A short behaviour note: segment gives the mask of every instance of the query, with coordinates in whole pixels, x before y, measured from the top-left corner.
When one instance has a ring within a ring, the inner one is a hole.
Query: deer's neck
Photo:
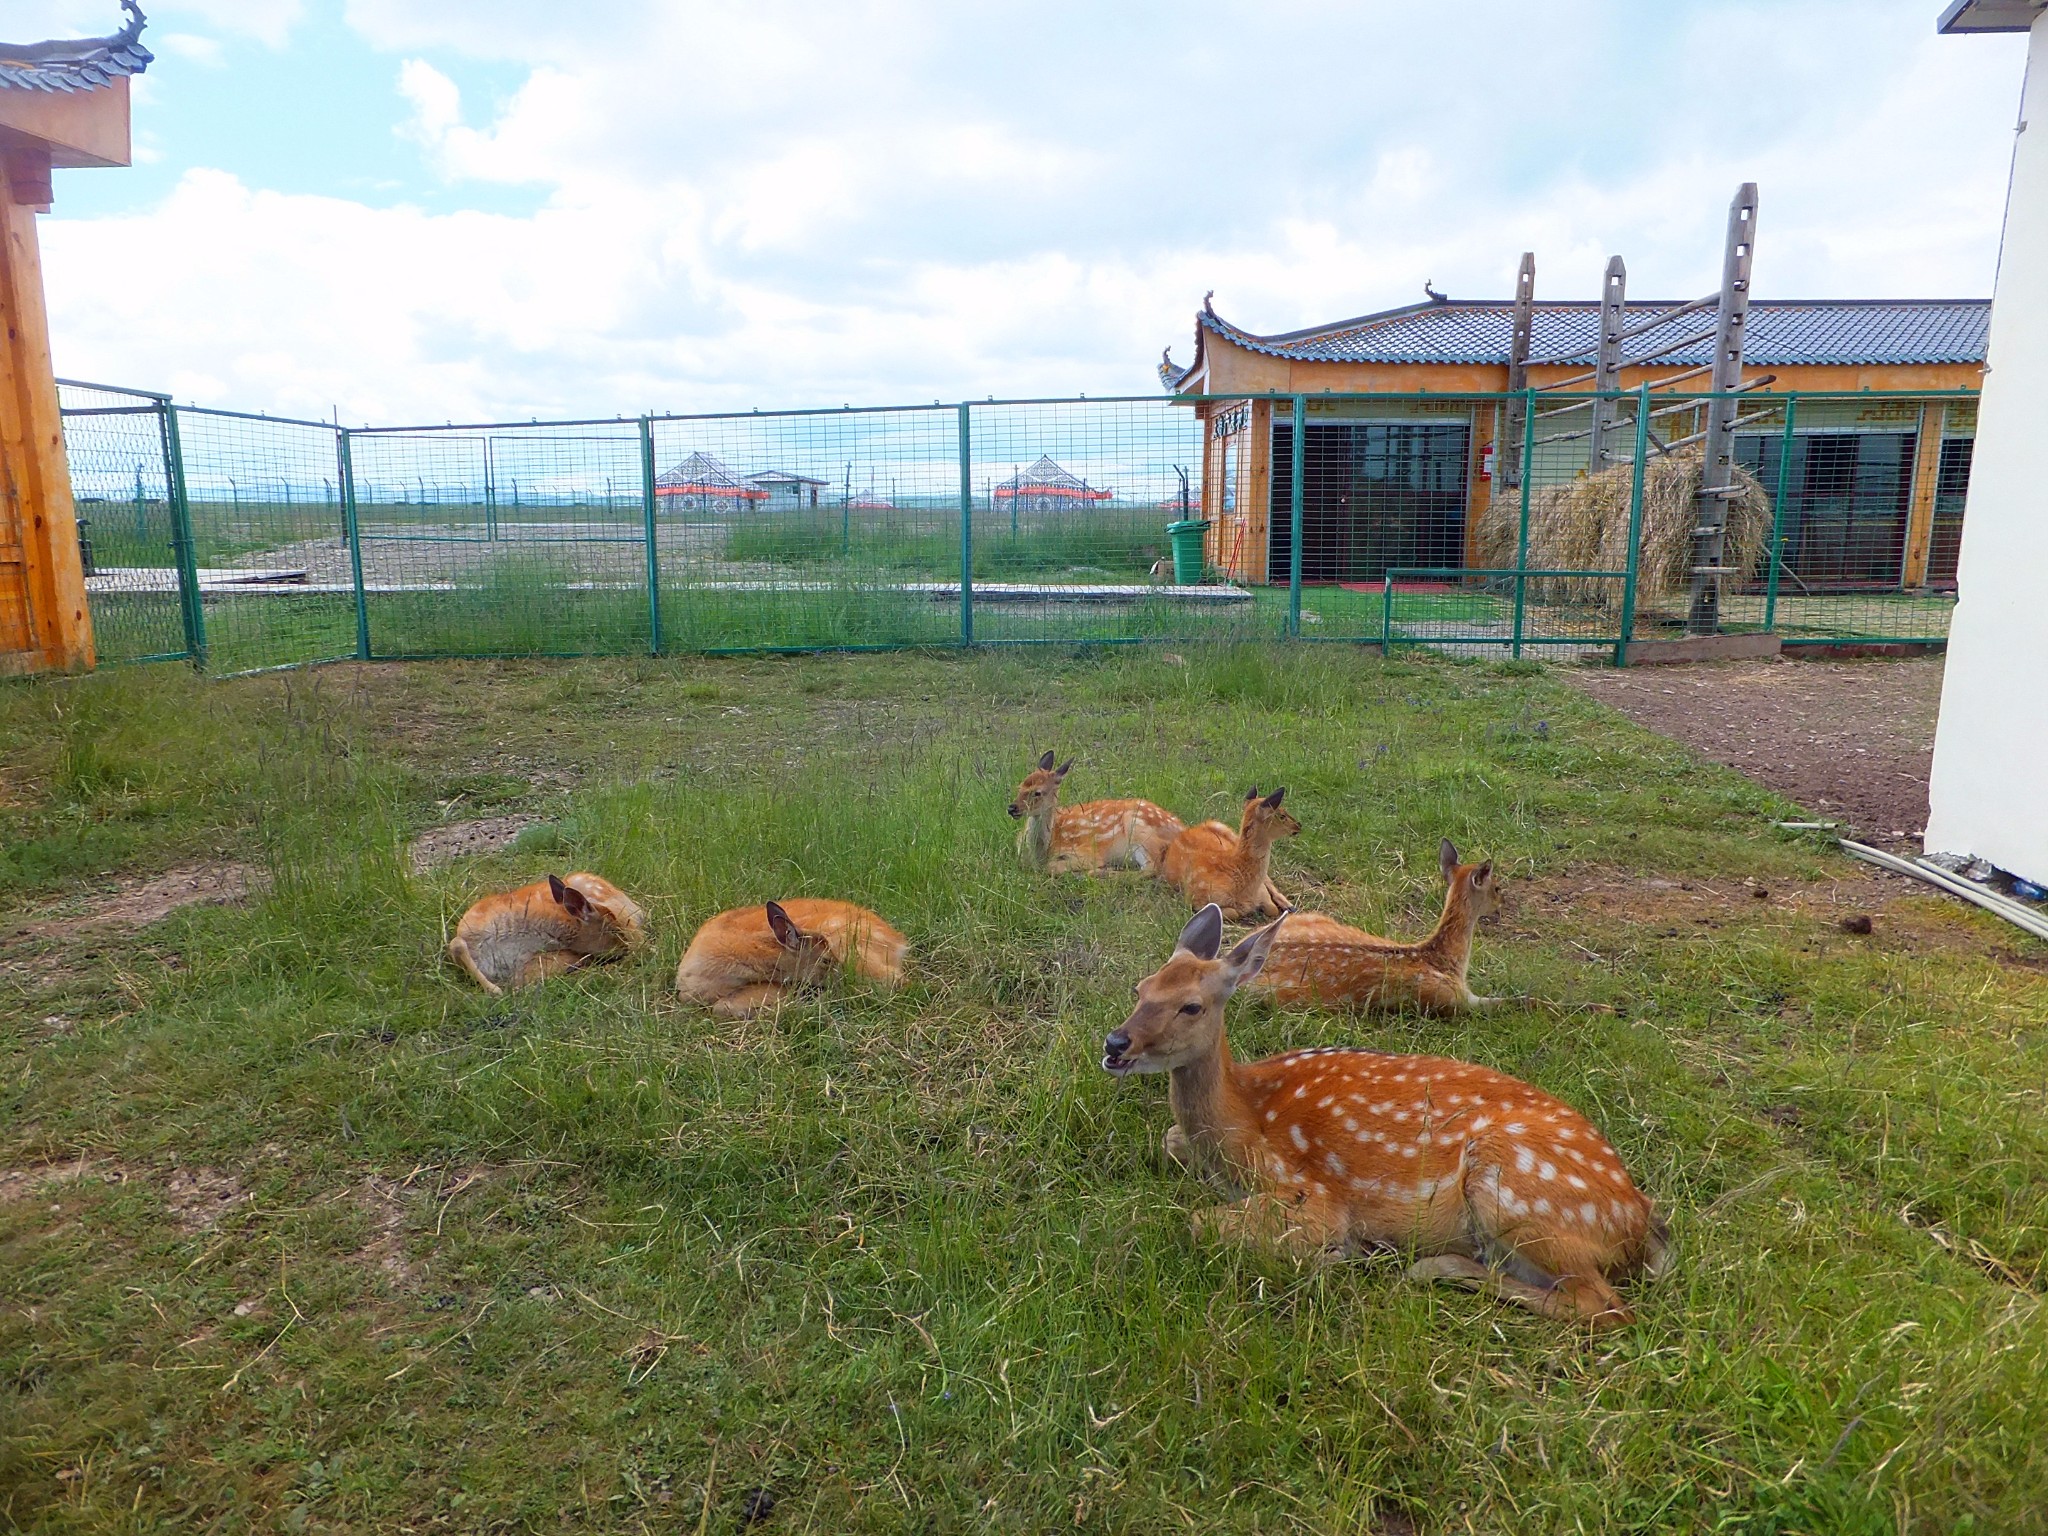
[[[1438,968],[1462,980],[1466,977],[1478,915],[1462,888],[1454,888],[1447,893],[1444,907],[1436,928],[1418,948],[1427,954]]]
[[[1035,870],[1044,871],[1049,863],[1053,842],[1053,830],[1057,809],[1056,805],[1028,817],[1019,836],[1018,846],[1026,863]]]
[[[1202,1059],[1176,1068],[1170,1073],[1169,1094],[1175,1121],[1209,1168],[1242,1185],[1257,1162],[1248,1149],[1259,1137],[1255,1113],[1239,1085],[1226,1040],[1220,1032],[1214,1051]]]

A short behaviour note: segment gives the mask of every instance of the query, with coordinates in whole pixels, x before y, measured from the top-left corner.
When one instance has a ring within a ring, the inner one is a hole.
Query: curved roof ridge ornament
[[[0,87],[55,92],[89,90],[106,84],[114,78],[141,74],[154,59],[154,55],[138,42],[147,20],[136,0],[121,0],[121,7],[127,18],[120,31],[105,36],[61,39],[19,44],[0,42]]]

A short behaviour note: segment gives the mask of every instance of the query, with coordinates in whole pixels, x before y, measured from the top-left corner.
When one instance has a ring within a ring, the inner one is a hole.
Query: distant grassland
[[[772,1493],[767,1531],[2027,1531],[2048,1505],[2048,1036],[2048,969],[1994,918],[1869,882],[1835,852],[1769,825],[1792,808],[1524,667],[1378,658],[1346,647],[1189,647],[761,659],[377,664],[207,684],[170,665],[0,691],[0,1511],[20,1530],[733,1530]],[[1194,1243],[1186,1216],[1214,1196],[1160,1161],[1165,1085],[1107,1078],[1097,1053],[1186,917],[1174,894],[1134,878],[1042,880],[1017,867],[1004,802],[1045,747],[1076,757],[1069,797],[1140,793],[1191,817],[1232,813],[1247,784],[1284,784],[1306,830],[1275,857],[1281,883],[1304,904],[1402,936],[1434,920],[1436,840],[1497,861],[1512,905],[1478,940],[1476,985],[1550,1000],[1478,1019],[1346,1018],[1233,1006],[1240,1054],[1325,1042],[1437,1051],[1498,1065],[1585,1109],[1672,1218],[1677,1274],[1631,1291],[1640,1324],[1596,1341],[1462,1293],[1413,1287],[1384,1259],[1302,1268]],[[718,908],[795,893],[864,900],[909,933],[915,977],[896,997],[840,989],[745,1025],[679,1006],[669,980],[689,931]],[[481,891],[580,867],[609,874],[650,907],[653,951],[501,1001],[482,996],[439,957],[453,918]],[[111,883],[245,864],[256,894],[140,928],[79,926]],[[481,816],[533,819],[513,846],[416,870],[404,850],[421,831]],[[1871,939],[1838,929],[1843,911],[1878,913]]]

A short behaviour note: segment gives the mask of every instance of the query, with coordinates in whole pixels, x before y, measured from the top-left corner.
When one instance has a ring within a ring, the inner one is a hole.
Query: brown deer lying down
[[[507,988],[522,987],[582,964],[590,958],[615,954],[638,945],[644,934],[645,914],[629,897],[598,875],[580,871],[563,879],[553,875],[516,890],[481,897],[461,918],[447,951],[487,992],[498,996]]]
[[[1420,943],[1402,944],[1353,928],[1320,913],[1293,913],[1252,986],[1283,1004],[1453,1012],[1490,1006],[1502,1000],[1475,996],[1466,981],[1474,930],[1479,919],[1500,910],[1501,894],[1490,863],[1460,865],[1455,847],[1446,839],[1440,844],[1440,866],[1448,886],[1437,928]]]
[[[824,899],[794,899],[724,912],[706,921],[694,935],[676,973],[676,988],[685,998],[707,1006],[720,1017],[741,1018],[779,1006],[790,992],[819,983],[832,971],[850,966],[869,979],[893,989],[900,981],[908,941],[872,911],[850,903]]]
[[[1059,789],[1073,762],[1054,767],[1055,754],[1048,749],[1023,781],[1008,809],[1012,818],[1024,820],[1016,845],[1028,868],[1044,873],[1089,872],[1112,869],[1135,869],[1156,875],[1167,847],[1185,831],[1183,822],[1155,804],[1141,799],[1098,800],[1069,807],[1058,806]]]
[[[1165,1135],[1166,1156],[1226,1186],[1236,1202],[1195,1216],[1196,1233],[1232,1237],[1303,1257],[1397,1247],[1415,1255],[1410,1278],[1449,1281],[1517,1303],[1549,1318],[1607,1327],[1632,1320],[1609,1281],[1666,1266],[1667,1230],[1601,1133],[1568,1105],[1487,1067],[1447,1059],[1334,1048],[1292,1052],[1239,1066],[1230,1055],[1224,1031],[1225,1003],[1264,966],[1288,916],[1256,931],[1219,959],[1223,916],[1213,904],[1193,917],[1166,966],[1138,983],[1136,1009],[1105,1042],[1104,1067],[1114,1073],[1169,1072],[1174,1125]]]
[[[1167,849],[1161,867],[1161,878],[1179,887],[1196,908],[1214,902],[1228,922],[1275,916],[1293,907],[1269,877],[1270,852],[1274,841],[1299,834],[1300,822],[1281,808],[1285,786],[1262,798],[1255,785],[1247,794],[1237,832],[1221,821],[1208,821],[1186,830]]]

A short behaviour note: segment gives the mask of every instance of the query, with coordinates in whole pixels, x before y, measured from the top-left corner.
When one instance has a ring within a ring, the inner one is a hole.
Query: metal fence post
[[[654,447],[650,417],[643,415],[639,420],[641,480],[649,625],[650,655],[660,656],[663,646],[659,559],[657,537],[657,502]]]
[[[1628,543],[1622,607],[1614,664],[1618,667],[1627,666],[1627,650],[1633,634],[1640,555],[1645,468],[1648,450],[1649,411],[1649,385],[1645,382],[1638,391],[1636,406],[1636,428],[1631,483]]]
[[[1290,507],[1290,543],[1289,598],[1287,633],[1290,638],[1298,638],[1301,632],[1302,554],[1305,464],[1305,398],[1297,394],[1292,401]]]
[[[1381,645],[1382,660],[1387,659],[1391,653],[1392,627],[1392,613],[1394,594],[1394,577],[1390,568],[1383,578],[1383,599]]]
[[[1796,392],[1787,398],[1785,424],[1781,441],[1780,460],[1773,497],[1771,527],[1767,549],[1766,591],[1763,633],[1775,633],[1775,617],[1781,556],[1783,513],[1793,452],[1798,396]]]
[[[353,476],[350,431],[345,428],[337,428],[337,456],[342,508],[347,540],[351,555],[351,568],[355,605],[357,659],[365,661],[372,659],[362,556],[360,522]]]
[[[1519,483],[1520,499],[1513,621],[1513,657],[1520,659],[1525,624],[1526,576],[1531,508],[1531,486],[1536,423],[1535,388],[1525,390],[1523,408],[1524,434],[1520,457]]]
[[[176,408],[169,396],[159,397],[159,413],[166,472],[167,501],[172,525],[172,547],[178,575],[181,619],[189,658],[195,668],[204,671],[207,662],[205,629],[192,524]]]
[[[970,407],[965,400],[958,405],[959,484],[961,583],[960,608],[961,644],[970,646],[974,643],[972,521],[973,506]]]

